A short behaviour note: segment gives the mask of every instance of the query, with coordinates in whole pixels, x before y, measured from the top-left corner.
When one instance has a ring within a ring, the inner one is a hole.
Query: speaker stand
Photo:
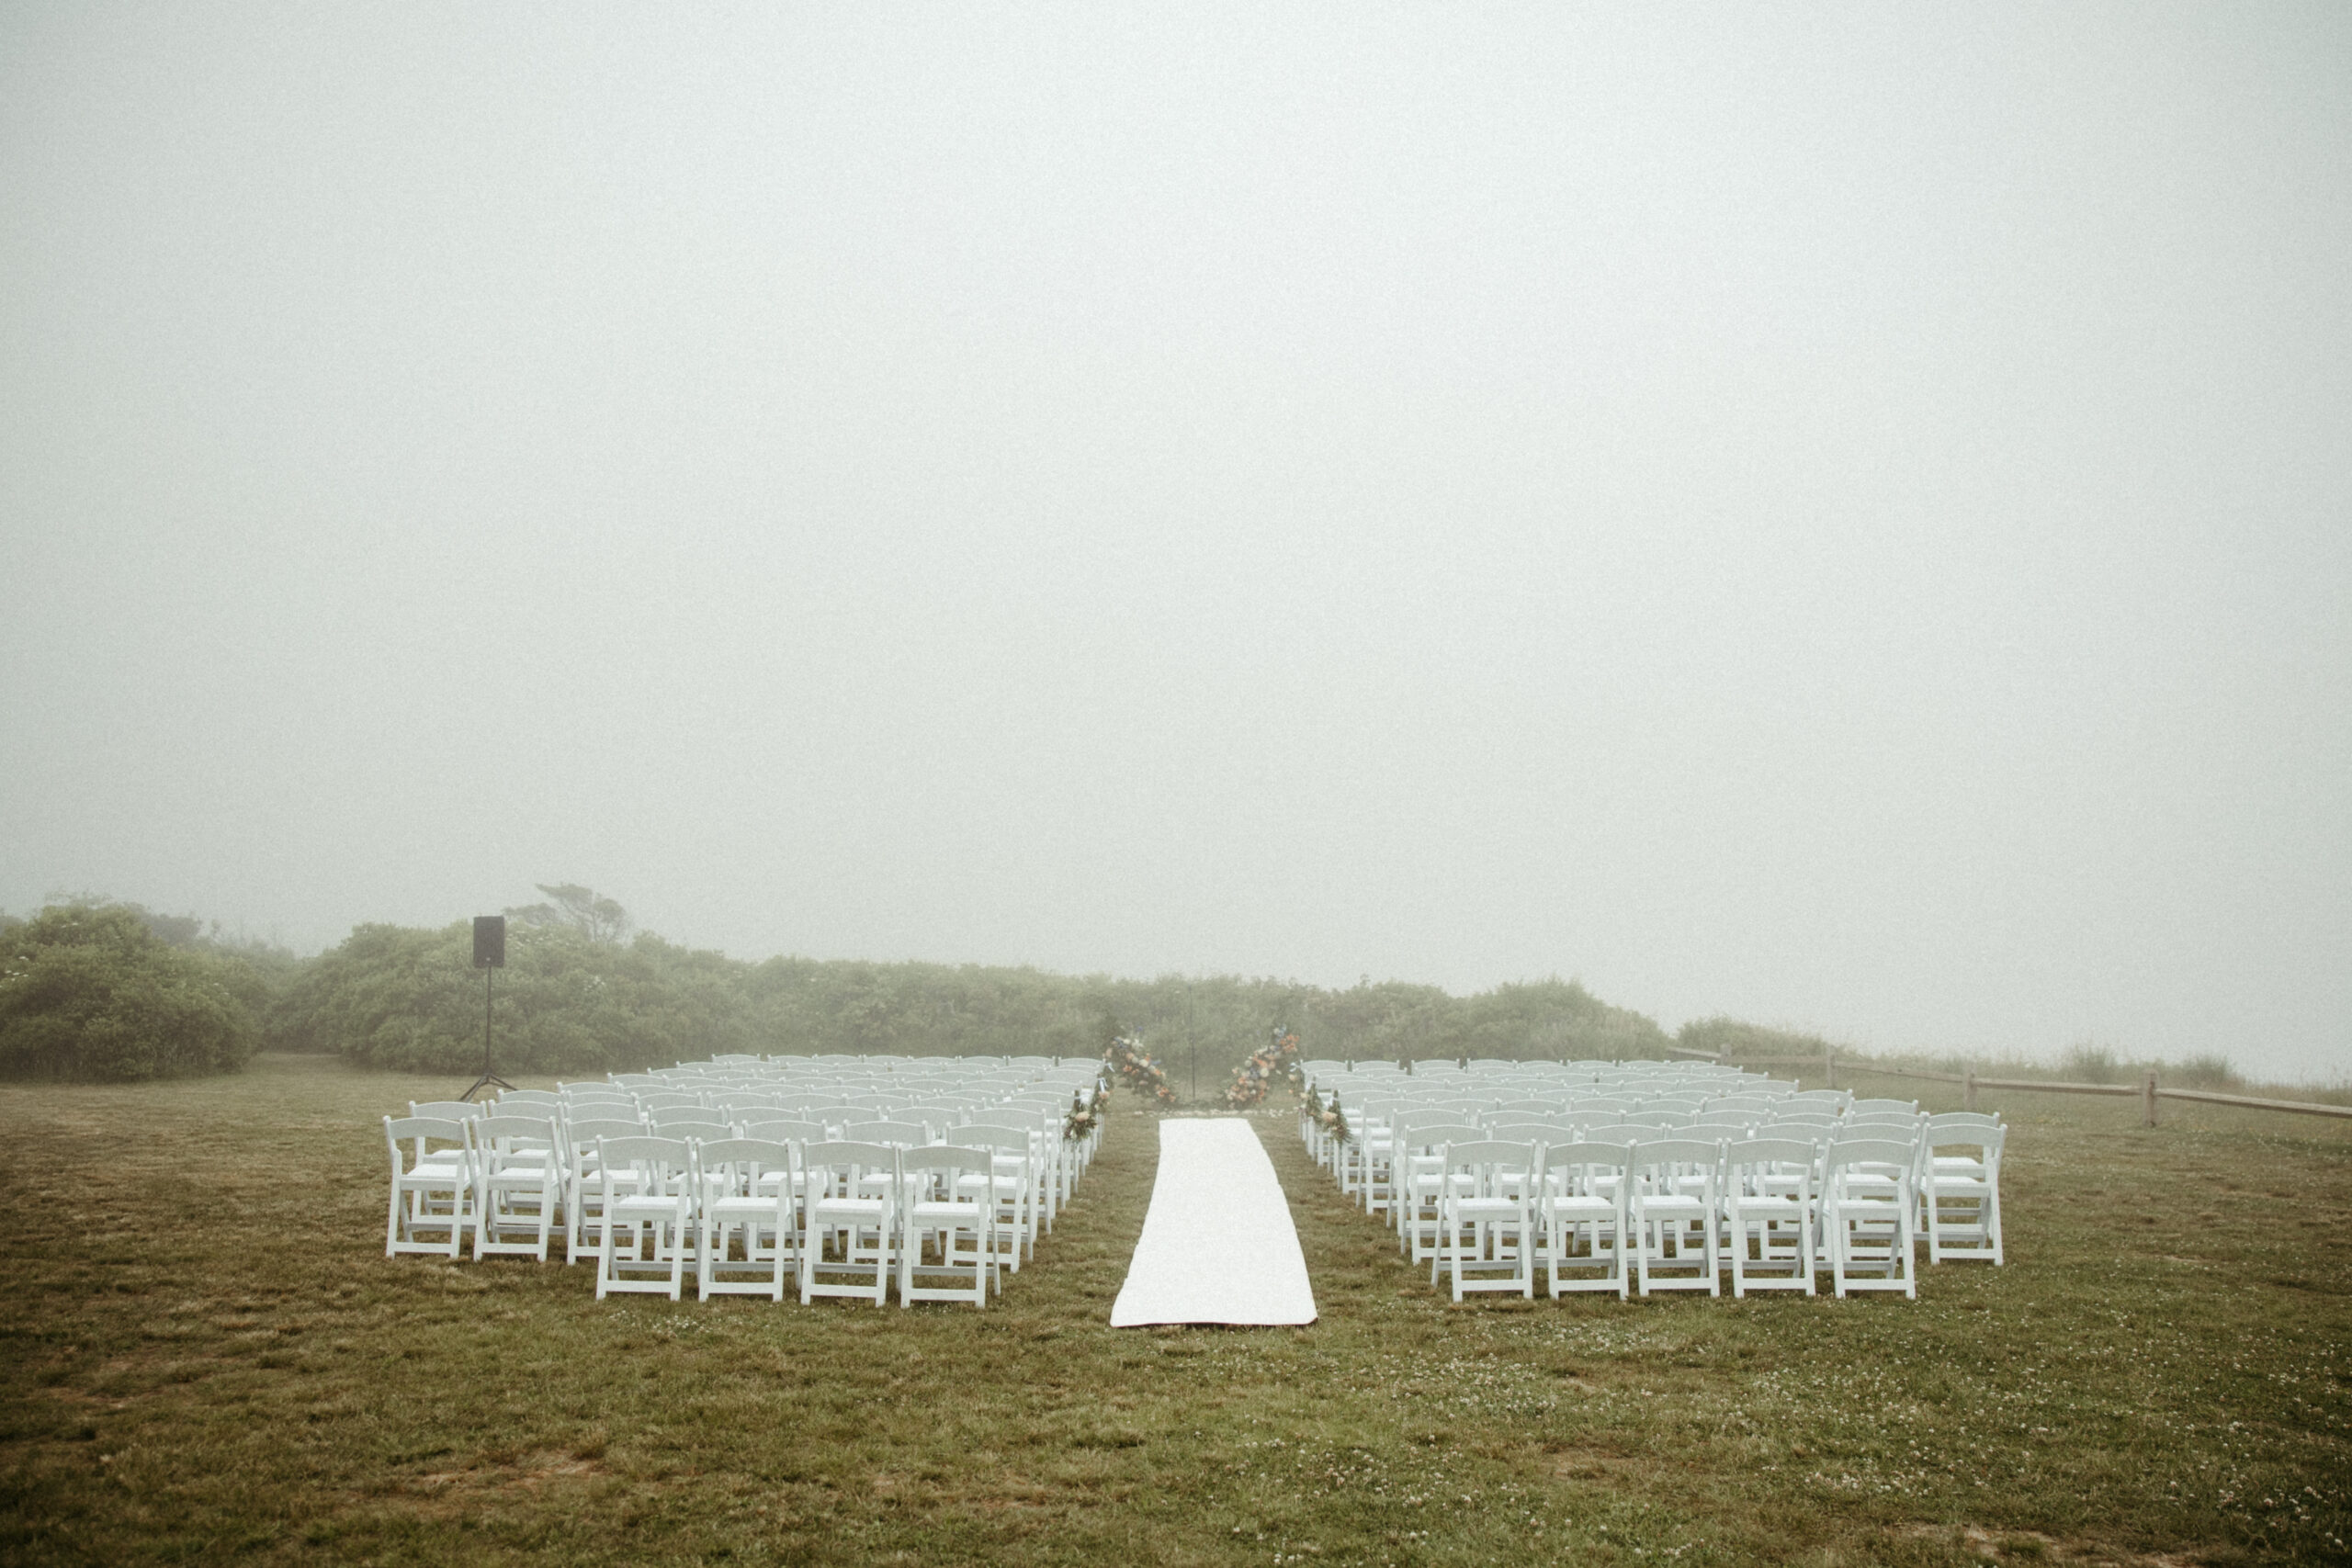
[[[492,1063],[492,1013],[494,968],[485,966],[485,1037],[483,1068],[481,1076],[459,1097],[459,1100],[470,1100],[486,1088],[493,1087],[512,1092],[515,1087],[494,1073]]]

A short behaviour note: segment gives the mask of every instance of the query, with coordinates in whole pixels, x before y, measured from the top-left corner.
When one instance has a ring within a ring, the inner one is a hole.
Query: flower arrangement
[[[1109,1100],[1108,1085],[1099,1083],[1091,1101],[1081,1094],[1074,1094],[1071,1108],[1065,1118],[1064,1134],[1066,1141],[1081,1141],[1100,1125]]]
[[[1350,1135],[1350,1130],[1335,1093],[1327,1102],[1313,1104],[1306,1112],[1310,1120],[1329,1136],[1337,1142],[1345,1143]]]
[[[1303,1089],[1303,1076],[1297,1062],[1299,1041],[1295,1033],[1279,1025],[1273,1029],[1269,1043],[1258,1049],[1236,1069],[1232,1081],[1227,1087],[1225,1097],[1229,1107],[1241,1110],[1263,1102],[1275,1081],[1285,1083],[1295,1094]]]
[[[1145,1052],[1139,1032],[1130,1030],[1114,1036],[1106,1048],[1104,1057],[1129,1087],[1151,1097],[1161,1104],[1171,1105],[1177,1101],[1176,1093],[1165,1071],[1157,1060]]]

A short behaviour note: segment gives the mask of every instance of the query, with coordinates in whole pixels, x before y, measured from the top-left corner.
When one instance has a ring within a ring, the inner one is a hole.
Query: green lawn
[[[10,1562],[195,1561],[1261,1563],[1609,1562],[2352,1562],[2352,1127],[2168,1102],[2165,1127],[2140,1129],[2137,1102],[2007,1097],[2009,1267],[1928,1269],[1919,1299],[1447,1303],[1307,1162],[1284,1116],[1259,1122],[1291,1198],[1323,1318],[1305,1330],[1113,1331],[1104,1325],[1149,1197],[1154,1127],[1122,1096],[1094,1171],[1036,1258],[991,1309],[594,1300],[588,1268],[383,1258],[382,1113],[457,1084],[354,1073],[309,1058],[266,1058],[239,1078],[160,1087],[0,1089],[1,1560]]]

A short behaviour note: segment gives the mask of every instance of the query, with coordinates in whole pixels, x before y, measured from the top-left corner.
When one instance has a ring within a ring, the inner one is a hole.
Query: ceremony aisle
[[[1114,1327],[1172,1324],[1304,1325],[1317,1316],[1307,1273],[1285,1198],[1266,1152],[1248,1121],[1239,1118],[1168,1119],[1160,1123],[1160,1156],[1150,1206],[1111,1321]]]

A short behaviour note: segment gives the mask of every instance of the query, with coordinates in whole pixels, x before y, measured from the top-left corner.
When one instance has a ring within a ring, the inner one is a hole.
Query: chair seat
[[[1746,1214],[1784,1214],[1792,1218],[1803,1215],[1804,1206],[1796,1198],[1775,1195],[1734,1195],[1725,1201],[1726,1211]]]
[[[1902,1215],[1903,1207],[1896,1198],[1850,1194],[1830,1200],[1829,1207],[1839,1214],[1867,1217],[1873,1213],[1892,1218]]]

